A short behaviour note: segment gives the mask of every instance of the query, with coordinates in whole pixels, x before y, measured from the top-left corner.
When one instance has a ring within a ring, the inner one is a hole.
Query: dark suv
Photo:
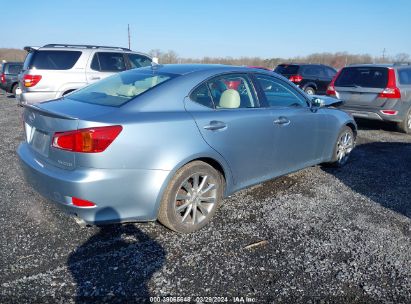
[[[275,72],[282,75],[298,86],[302,89],[308,94],[312,95],[317,94],[325,94],[328,86],[337,72],[335,69],[329,66],[317,64],[279,64],[274,71]]]
[[[20,72],[22,68],[23,64],[22,62],[7,62],[2,65],[1,69],[0,80],[0,88],[9,93],[15,94],[18,87],[18,75]]]
[[[355,117],[369,119],[395,122],[401,131],[407,133],[411,133],[411,64],[394,64],[390,65],[364,64],[350,66],[343,68],[336,76],[330,85],[327,91],[327,95],[334,96],[342,100],[344,104],[340,107],[350,113]]]

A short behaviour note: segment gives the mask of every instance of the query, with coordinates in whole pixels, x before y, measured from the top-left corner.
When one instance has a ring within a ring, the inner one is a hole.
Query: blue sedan
[[[281,76],[258,69],[217,65],[156,65],[149,67],[123,72],[81,89],[60,99],[33,105],[26,105],[23,114],[26,137],[17,150],[26,179],[41,194],[84,223],[97,224],[120,222],[158,220],[167,227],[178,232],[187,233],[200,229],[209,222],[223,198],[239,190],[288,173],[321,163],[341,166],[345,164],[355,144],[356,124],[350,115],[333,107],[339,100],[310,97]]]

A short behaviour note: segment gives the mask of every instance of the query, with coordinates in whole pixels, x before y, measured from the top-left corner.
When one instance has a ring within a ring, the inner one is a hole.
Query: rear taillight
[[[328,86],[326,91],[326,95],[331,96],[336,96],[335,83],[336,80],[340,74],[342,70],[342,68],[334,77]]]
[[[300,75],[293,75],[289,77],[289,80],[294,83],[298,83],[302,81],[303,79],[304,78]]]
[[[6,81],[5,75],[3,72],[0,77],[0,79],[1,83],[5,83]]]
[[[97,153],[102,152],[112,143],[122,130],[122,126],[118,126],[97,127],[93,128],[81,129],[73,131],[62,132],[58,132],[54,134],[52,142],[52,146],[55,148],[74,152],[89,153]]]
[[[95,207],[96,205],[92,202],[82,199],[74,197],[72,197],[72,203],[74,206],[81,207]]]
[[[40,75],[24,75],[23,78],[24,86],[27,87],[32,87],[34,86],[41,80],[42,76]]]
[[[388,78],[387,87],[377,96],[381,98],[399,99],[401,98],[401,94],[399,89],[396,85],[396,78],[394,69],[390,68],[388,70]]]

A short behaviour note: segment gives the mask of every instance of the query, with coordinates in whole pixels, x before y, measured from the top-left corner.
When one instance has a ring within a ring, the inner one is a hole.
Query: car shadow
[[[375,120],[370,120],[358,118],[355,118],[356,124],[357,122],[358,129],[363,130],[381,130],[395,132],[399,132],[399,131],[396,124],[392,122],[383,121]]]
[[[401,214],[411,218],[411,201],[410,196],[411,190],[411,143],[395,142],[374,142],[360,145],[355,148],[352,153],[351,158],[344,168],[335,168],[323,167],[322,169],[326,172],[333,175],[354,191],[365,196],[384,207],[388,208]]]
[[[158,242],[152,239],[145,233],[132,224],[99,226],[99,231],[68,256],[68,267],[77,287],[75,299],[77,303],[93,303],[114,302],[123,303],[127,302],[144,303],[149,302],[150,293],[148,283],[155,272],[162,268],[167,253]],[[99,212],[106,214],[111,213],[115,216],[119,216],[113,208],[106,208]]]

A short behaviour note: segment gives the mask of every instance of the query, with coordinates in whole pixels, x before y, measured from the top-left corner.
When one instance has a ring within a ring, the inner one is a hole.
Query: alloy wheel
[[[337,162],[341,164],[345,164],[349,158],[349,154],[350,154],[354,147],[354,139],[352,133],[347,130],[347,131],[343,132],[340,137],[337,144]]]
[[[175,197],[174,211],[182,224],[189,225],[197,225],[206,219],[211,212],[217,202],[217,182],[209,175],[201,173],[195,173],[182,182]]]

